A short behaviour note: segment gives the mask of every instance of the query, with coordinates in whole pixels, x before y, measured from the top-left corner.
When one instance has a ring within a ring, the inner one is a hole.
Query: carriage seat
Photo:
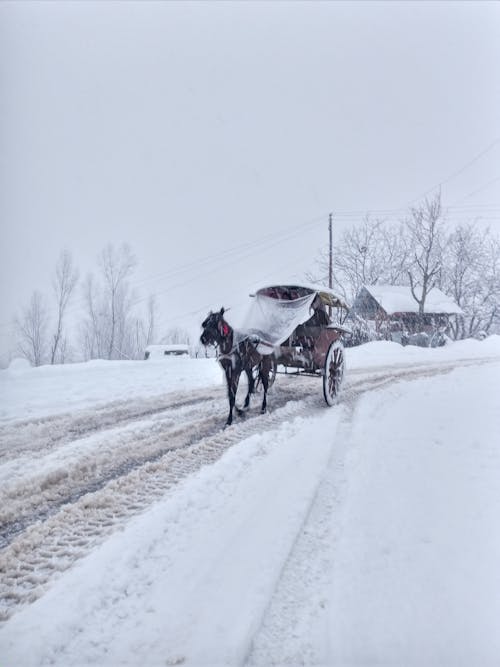
[[[295,338],[305,347],[313,348],[315,339],[316,339],[320,336],[323,329],[330,324],[330,318],[324,309],[318,308],[310,318],[305,322],[297,327],[295,331]]]

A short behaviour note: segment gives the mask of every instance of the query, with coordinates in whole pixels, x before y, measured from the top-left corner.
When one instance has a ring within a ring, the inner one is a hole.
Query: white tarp
[[[311,307],[316,295],[315,291],[305,296],[290,300],[272,298],[258,293],[253,299],[248,313],[244,322],[243,330],[250,335],[256,335],[262,340],[274,346],[278,346],[285,341],[298,326],[308,320],[314,314]]]

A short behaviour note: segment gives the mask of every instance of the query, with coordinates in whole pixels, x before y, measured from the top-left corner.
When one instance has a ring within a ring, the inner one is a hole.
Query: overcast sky
[[[334,211],[336,233],[357,216],[345,213],[384,209],[402,209],[442,183],[444,204],[456,206],[455,215],[481,216],[498,230],[500,223],[500,4],[496,2],[307,3],[41,2],[0,2],[0,333],[5,347],[12,317],[36,287],[50,296],[50,277],[61,248],[69,248],[83,276],[95,267],[95,259],[105,243],[129,243],[140,262],[133,281],[140,294],[155,293],[165,326],[200,321],[209,307],[236,306],[259,283],[301,277],[327,239],[327,212]]]

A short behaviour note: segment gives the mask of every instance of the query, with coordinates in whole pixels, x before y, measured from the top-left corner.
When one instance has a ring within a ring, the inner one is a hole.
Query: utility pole
[[[330,290],[333,286],[333,280],[332,259],[333,252],[332,233],[332,225],[333,215],[331,212],[329,215],[329,283],[328,283]]]
[[[332,223],[333,215],[331,212],[329,215],[329,281],[328,285],[331,290],[333,286],[333,280],[332,257],[333,253],[332,232]],[[332,308],[331,304],[328,308],[328,312],[330,320],[332,319]]]

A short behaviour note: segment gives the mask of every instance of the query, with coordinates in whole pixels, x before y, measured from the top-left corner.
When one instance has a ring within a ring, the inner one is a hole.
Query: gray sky
[[[404,208],[441,182],[444,204],[457,206],[455,218],[483,216],[483,222],[499,229],[500,183],[500,6],[499,2],[277,3],[1,2],[0,11],[0,346],[5,346],[12,316],[36,287],[50,295],[50,277],[61,248],[69,247],[82,274],[95,269],[95,258],[106,243],[129,242],[140,263],[133,281],[140,295],[156,292],[164,325],[190,326],[212,308],[246,302],[248,291],[264,281],[301,277],[327,239],[327,213],[334,210],[337,230],[358,217],[345,212]]]

